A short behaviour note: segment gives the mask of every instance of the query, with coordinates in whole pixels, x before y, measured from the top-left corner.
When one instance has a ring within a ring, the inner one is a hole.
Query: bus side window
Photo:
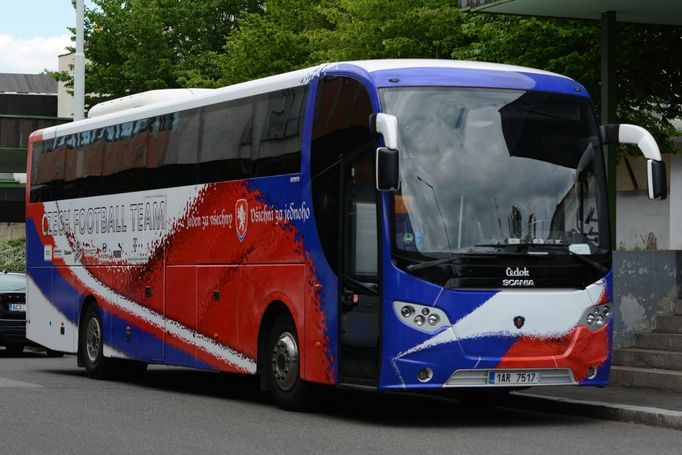
[[[197,167],[199,144],[200,109],[193,109],[167,115],[168,121],[166,128],[169,136],[168,145],[168,151],[163,162],[159,164],[155,171],[158,175],[154,176],[152,180],[161,184],[157,188],[190,185],[197,184]]]
[[[45,166],[43,165],[45,157],[50,147],[51,141],[41,141],[33,144],[31,165],[30,194],[30,202],[41,202],[45,200],[45,185],[46,181],[45,174]]]
[[[256,177],[296,173],[300,172],[301,154],[301,137],[306,95],[305,86],[273,92],[258,97],[254,106],[254,138],[257,138],[252,149],[252,176]]]
[[[199,154],[198,183],[207,183],[228,180],[234,180],[251,177],[251,139],[252,121],[254,104],[252,98],[248,98],[206,107],[202,109],[202,118],[201,149]]]

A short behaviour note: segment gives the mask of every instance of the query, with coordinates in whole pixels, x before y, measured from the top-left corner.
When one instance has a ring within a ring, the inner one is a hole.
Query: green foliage
[[[280,73],[308,66],[318,62],[312,62],[310,58],[310,33],[329,26],[323,15],[319,12],[320,0],[279,0],[267,3],[267,8],[265,12],[245,14],[239,22],[239,28],[228,37],[223,53],[214,55],[222,72],[219,82],[222,86]]]
[[[224,84],[234,83],[331,61],[382,58],[447,58],[455,47],[462,45],[461,25],[464,19],[458,8],[458,1],[442,0],[281,0],[268,2],[264,13],[245,15],[239,23],[239,29],[228,38],[224,54],[217,57],[224,72],[220,82]]]
[[[25,272],[25,242],[24,238],[19,240],[13,240],[0,242],[0,271]]]
[[[235,28],[236,21],[243,12],[259,10],[259,3],[254,0],[203,0],[198,2],[193,0],[92,0],[96,7],[86,11],[85,26],[88,58],[86,87],[89,94],[88,104],[132,93],[155,89],[180,87],[188,85],[213,87],[220,76],[220,71],[211,57],[213,53],[221,51],[227,37]]]
[[[320,5],[318,9],[330,24],[330,28],[313,31],[310,35],[312,53],[311,60],[316,61],[385,58],[447,58],[454,47],[462,45],[464,36],[461,29],[463,17],[459,10],[459,2],[448,0],[339,0]]]

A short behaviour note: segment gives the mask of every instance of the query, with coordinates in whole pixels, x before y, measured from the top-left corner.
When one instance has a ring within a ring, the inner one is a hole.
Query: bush
[[[25,239],[21,239],[17,240],[12,240],[0,242],[0,271],[25,272]]]

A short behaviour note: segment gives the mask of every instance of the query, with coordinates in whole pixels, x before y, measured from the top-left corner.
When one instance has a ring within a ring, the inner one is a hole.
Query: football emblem
[[[243,241],[246,235],[248,226],[248,203],[246,199],[241,199],[236,202],[235,207],[236,231],[238,237],[240,241]]]

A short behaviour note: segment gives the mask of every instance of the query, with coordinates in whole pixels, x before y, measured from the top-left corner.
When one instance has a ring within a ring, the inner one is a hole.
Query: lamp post
[[[85,74],[84,39],[84,0],[76,0],[76,50],[74,58],[74,120],[80,120],[84,118],[84,96]]]

